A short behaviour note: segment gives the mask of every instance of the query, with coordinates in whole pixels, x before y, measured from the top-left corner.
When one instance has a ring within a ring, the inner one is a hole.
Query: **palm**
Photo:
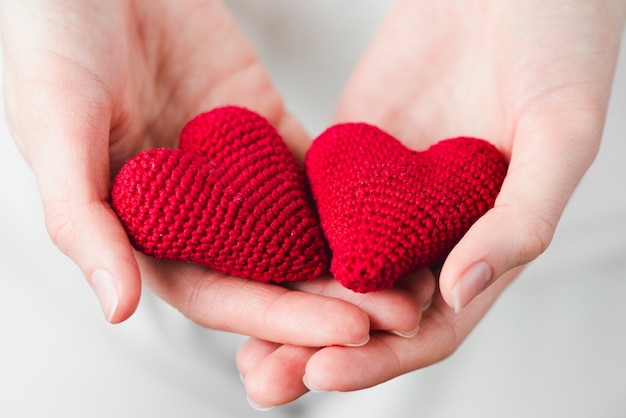
[[[484,17],[480,16],[480,22],[473,19],[460,19],[454,24],[441,25],[453,8],[449,2],[430,3],[428,13],[422,13],[415,10],[408,12],[404,9],[424,9],[423,4],[405,2],[405,6],[396,8],[355,71],[338,107],[337,120],[365,119],[388,130],[412,148],[423,148],[438,140],[460,134],[482,136],[486,138],[500,138],[503,128],[490,126],[501,111],[497,107],[496,88],[483,88],[486,84],[475,78],[484,74],[489,66],[491,49],[480,43],[483,37]],[[468,111],[479,108],[481,114],[470,116]]]
[[[314,346],[362,343],[369,335],[370,326],[407,332],[415,329],[421,316],[420,304],[432,294],[434,283],[420,287],[419,298],[394,290],[360,302],[335,283],[326,287],[326,296],[293,291],[285,288],[221,275],[196,265],[163,262],[134,254],[126,233],[108,203],[110,178],[127,159],[145,147],[175,146],[181,126],[197,113],[219,105],[230,104],[247,106],[268,118],[295,153],[301,157],[310,142],[303,128],[285,111],[264,70],[223,6],[216,0],[159,1],[137,0],[132,2],[118,1],[79,0],[59,3],[0,2],[0,21],[7,64],[7,112],[17,141],[36,174],[45,208],[48,229],[55,243],[80,266],[98,296],[108,321],[119,322],[131,315],[139,300],[142,280],[167,301],[201,325],[285,343]],[[387,305],[406,315],[376,315]],[[24,27],[29,26],[28,36],[22,36]]]
[[[594,2],[583,8],[569,5],[569,1],[533,2],[500,1],[470,2],[413,2],[406,0],[400,2],[356,70],[340,101],[336,116],[338,120],[365,119],[389,131],[411,147],[421,149],[440,139],[460,135],[482,137],[496,144],[510,159],[509,171],[496,205],[468,234],[452,253],[442,271],[441,289],[445,300],[452,306],[452,288],[466,269],[478,260],[489,260],[496,278],[515,266],[531,261],[547,247],[566,202],[595,155],[600,138],[614,70],[622,18],[616,3]],[[508,238],[497,231],[508,231]],[[511,236],[520,237],[515,243]]]
[[[619,14],[600,8],[566,8],[564,2],[455,2],[401,1],[390,17],[353,75],[338,107],[337,120],[366,119],[387,129],[412,148],[422,148],[440,139],[462,135],[482,137],[498,145],[505,153],[511,154],[517,129],[548,106],[560,106],[563,112],[576,110],[577,103],[569,101],[574,89],[583,84],[602,83],[603,88],[595,92],[600,113],[610,87],[615,44],[606,45],[606,39],[599,37],[591,43],[587,34],[599,31],[607,36],[619,26]]]
[[[129,32],[119,37],[126,40],[127,49],[118,73],[125,79],[113,96],[122,98],[122,106],[118,107],[113,119],[111,142],[111,158],[113,165],[117,166],[140,148],[163,146],[174,147],[182,125],[198,113],[225,104],[237,104],[249,106],[263,114],[279,127],[285,116],[281,101],[245,39],[220,3],[191,1],[185,3],[162,1],[157,4],[152,1],[137,1],[128,17],[129,21],[125,26]],[[287,131],[284,139],[294,142],[303,139],[300,132]]]
[[[298,123],[285,112],[280,99],[251,49],[222,4],[216,0],[105,2],[84,0],[73,2],[0,2],[0,20],[2,28],[6,83],[5,95],[8,118],[16,141],[35,172],[45,207],[47,226],[54,242],[77,263],[90,280],[96,269],[104,270],[111,278],[104,299],[107,318],[116,323],[132,315],[141,293],[139,269],[126,234],[108,204],[110,179],[126,160],[142,149],[158,146],[175,146],[181,126],[197,113],[219,105],[232,104],[246,106],[264,115],[276,127],[290,147],[301,156],[308,143],[307,135]],[[196,286],[214,282],[202,278],[210,273],[199,269],[169,268],[139,257],[147,272],[141,276],[166,299],[183,311],[197,308],[187,296],[197,291]],[[221,282],[205,293],[236,299],[237,303],[228,306],[242,309],[263,294],[268,305],[287,290],[233,280]],[[225,313],[226,320],[216,324],[218,314],[205,316],[199,308],[194,316],[203,324],[243,333],[235,314]],[[178,280],[180,295],[173,295],[174,290],[167,287],[172,276],[187,278]],[[364,321],[364,314],[343,303],[343,307]],[[363,328],[352,336],[360,342],[367,330]],[[280,331],[274,330],[274,338],[281,339]],[[324,300],[302,296],[311,302]],[[267,305],[259,303],[254,306],[262,310]],[[294,324],[291,335],[298,333]],[[288,305],[289,298],[281,298]]]
[[[174,146],[181,126],[198,112],[220,105],[231,103],[250,106],[266,116],[280,128],[290,127],[285,139],[294,143],[306,141],[301,130],[288,122],[279,97],[253,52],[220,1],[140,1],[80,2],[75,5],[47,5],[32,12],[18,3],[5,3],[3,13],[12,17],[6,23],[6,55],[12,59],[13,67],[8,65],[7,109],[18,116],[14,127],[18,143],[27,156],[34,154],[21,141],[21,137],[31,137],[31,130],[50,129],[31,125],[37,114],[50,114],[47,103],[55,103],[56,114],[71,113],[71,120],[83,120],[98,132],[76,133],[86,137],[100,136],[110,144],[110,161],[113,174],[126,159],[143,148],[157,146]],[[18,37],[20,24],[29,24],[38,36]],[[18,102],[32,99],[27,110],[17,112]],[[105,126],[110,132],[110,137],[101,131]]]

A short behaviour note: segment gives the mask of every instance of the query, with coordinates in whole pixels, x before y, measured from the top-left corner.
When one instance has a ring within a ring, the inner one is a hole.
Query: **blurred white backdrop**
[[[623,46],[603,142],[598,158],[581,183],[564,214],[551,247],[514,282],[457,352],[444,362],[368,390],[351,393],[310,394],[291,405],[262,414],[267,417],[474,417],[626,417],[626,232],[626,163],[626,41]],[[233,361],[242,337],[200,329],[146,290],[136,315],[122,325],[106,325],[96,300],[77,268],[50,243],[44,228],[42,209],[32,174],[10,138],[6,122],[0,124],[0,417],[201,417],[262,416],[249,407]],[[290,109],[315,136],[328,125],[337,97],[356,61],[391,6],[392,1],[364,0],[297,2],[286,0],[231,0],[227,2],[253,43]]]

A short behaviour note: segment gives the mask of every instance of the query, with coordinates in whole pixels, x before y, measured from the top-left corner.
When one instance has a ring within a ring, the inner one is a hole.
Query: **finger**
[[[313,281],[296,283],[292,285],[296,289],[310,293],[346,301],[357,306],[368,314],[371,329],[389,331],[397,335],[410,338],[418,332],[423,308],[431,299],[435,289],[435,281],[431,271],[423,270],[401,280],[396,287],[382,291],[366,293],[358,293],[345,288],[333,278],[319,278]]]
[[[544,27],[531,27],[526,38],[513,35],[503,61],[509,66],[523,56],[523,60],[512,66],[508,75],[506,94],[502,95],[504,106],[508,110],[511,127],[505,141],[511,140],[509,170],[494,209],[476,224],[450,255],[442,270],[440,287],[446,301],[458,311],[469,303],[473,297],[507,270],[533,260],[548,247],[563,210],[575,187],[595,157],[601,139],[623,23],[622,6],[614,7],[605,4],[588,9],[571,9],[552,29],[548,37]],[[537,22],[554,12],[550,7],[539,10],[525,3],[518,12]],[[581,24],[589,25],[589,31],[584,33],[569,30]],[[569,33],[566,38],[557,34]],[[541,42],[542,49],[535,48]],[[517,33],[513,24],[512,33]]]
[[[236,360],[237,368],[241,377],[244,381],[249,371],[281,346],[281,344],[267,341],[252,337],[247,340],[239,349],[237,353]]]
[[[327,347],[320,350],[311,357],[306,367],[304,380],[308,388],[313,391],[354,391],[374,386],[406,373],[428,366],[444,359],[451,355],[476,325],[499,295],[518,273],[519,269],[509,273],[477,298],[475,303],[469,306],[459,314],[455,314],[439,295],[435,295],[431,308],[425,312],[420,331],[416,336],[410,339],[402,338],[386,333],[375,333],[368,344],[362,347],[353,348],[345,347]]]
[[[428,309],[431,305],[436,291],[437,291],[437,282],[436,278],[438,273],[434,273],[432,269],[425,269],[411,274],[395,283],[394,288],[401,289],[413,296],[414,299],[420,303],[420,309],[422,313]]]
[[[282,345],[273,351],[248,371],[245,377],[245,386],[250,404],[257,409],[266,410],[272,407],[288,403],[300,397],[308,391],[303,382],[304,373],[307,362],[318,349],[317,348],[288,345]]]
[[[565,206],[575,187],[595,157],[598,147],[603,125],[602,104],[595,112],[564,113],[556,109],[542,109],[542,114],[550,114],[548,122],[539,116],[531,122],[524,121],[518,126],[508,172],[494,207],[476,222],[450,254],[443,266],[440,278],[440,287],[444,298],[457,312],[465,306],[478,294],[508,270],[532,261],[547,249]]]
[[[259,410],[263,410],[292,401],[303,395],[307,390],[302,380],[306,363],[316,349],[282,345],[250,337],[239,349],[236,360],[238,370],[245,385],[250,405]]]
[[[286,111],[282,98],[252,46],[226,6],[220,1],[193,2],[193,13],[176,3],[164,2],[163,7],[154,7],[152,0],[142,0],[136,8],[141,11],[141,20],[147,22],[166,22],[162,25],[145,25],[145,39],[159,39],[159,44],[155,46],[165,51],[164,60],[159,67],[159,76],[164,80],[178,80],[170,88],[165,117],[161,112],[151,123],[151,132],[158,138],[157,143],[169,145],[171,138],[176,137],[185,123],[197,115],[219,106],[234,105],[245,107],[262,115],[276,128],[297,158],[302,161],[312,139],[297,120]],[[163,28],[176,28],[174,36],[164,36]],[[178,25],[183,20],[185,25]],[[164,111],[157,107],[158,112]]]
[[[136,308],[140,295],[140,277],[132,249],[125,232],[107,202],[109,185],[108,150],[110,115],[105,107],[96,104],[87,99],[78,98],[60,92],[30,85],[38,91],[23,90],[14,114],[10,116],[13,120],[14,134],[22,145],[22,149],[35,174],[42,199],[47,229],[53,242],[78,265],[97,295],[106,319],[113,323],[121,322],[130,316]]]
[[[158,295],[199,325],[213,329],[227,331],[275,342],[306,346],[347,345],[363,345],[369,338],[370,323],[367,314],[352,304],[336,299],[290,290],[281,286],[256,282],[251,280],[225,276],[198,265],[158,261],[137,253],[144,280]]]
[[[94,50],[96,45],[85,41],[91,48],[74,48],[75,27],[65,27],[54,20],[56,14],[62,14],[63,7],[48,8],[49,13],[45,19],[40,9],[27,2],[3,2],[2,25],[5,41],[3,52],[5,59],[5,96],[7,116],[15,140],[34,171],[43,202],[47,228],[54,243],[78,265],[97,295],[107,320],[114,323],[122,321],[130,316],[136,308],[140,293],[140,278],[132,250],[125,233],[107,203],[109,180],[109,135],[111,124],[111,98],[104,90],[104,82],[98,75],[103,66]],[[108,15],[106,11],[85,7],[75,12],[87,16],[100,13]]]

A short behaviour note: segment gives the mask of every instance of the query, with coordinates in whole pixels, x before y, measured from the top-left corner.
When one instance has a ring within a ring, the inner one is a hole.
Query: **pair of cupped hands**
[[[181,127],[196,114],[225,104],[245,106],[263,115],[275,126],[297,158],[302,159],[312,138],[286,109],[261,63],[223,4],[216,0],[15,1],[0,0],[7,117],[15,140],[37,177],[51,240],[79,265],[97,296],[107,319],[114,324],[126,320],[137,307],[142,283],[200,326],[250,336],[238,353],[237,364],[252,404],[260,408],[288,403],[308,391],[348,391],[369,387],[441,360],[456,349],[522,267],[546,250],[568,198],[598,152],[626,8],[622,0],[507,0],[459,1],[399,0],[354,71],[339,100],[332,123],[363,120],[384,129],[414,149],[422,149],[439,140],[460,135],[484,138],[495,144],[510,160],[508,173],[495,206],[472,227],[439,268],[423,270],[401,280],[393,289],[361,295],[346,289],[329,277],[286,287],[220,275],[201,266],[159,261],[135,253],[121,224],[108,204],[111,180],[124,162],[142,149],[175,146]]]

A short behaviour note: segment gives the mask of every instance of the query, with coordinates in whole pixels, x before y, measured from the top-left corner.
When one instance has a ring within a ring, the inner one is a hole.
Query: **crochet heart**
[[[231,106],[216,109],[198,116],[186,125],[181,134],[179,149],[154,149],[139,153],[124,165],[112,184],[111,203],[136,248],[146,254],[159,259],[186,261],[206,265],[224,274],[266,282],[277,282],[313,279],[327,270],[327,254],[320,227],[308,195],[303,171],[275,129],[262,117],[246,109]]]
[[[470,138],[459,138],[442,141],[421,152],[412,151],[384,131],[365,123],[348,123],[329,128],[316,139],[305,157],[305,168],[319,213],[321,225],[332,252],[330,272],[346,287],[358,292],[367,292],[389,288],[399,279],[414,271],[441,262],[475,221],[493,205],[507,171],[507,162],[499,151],[487,141]]]

